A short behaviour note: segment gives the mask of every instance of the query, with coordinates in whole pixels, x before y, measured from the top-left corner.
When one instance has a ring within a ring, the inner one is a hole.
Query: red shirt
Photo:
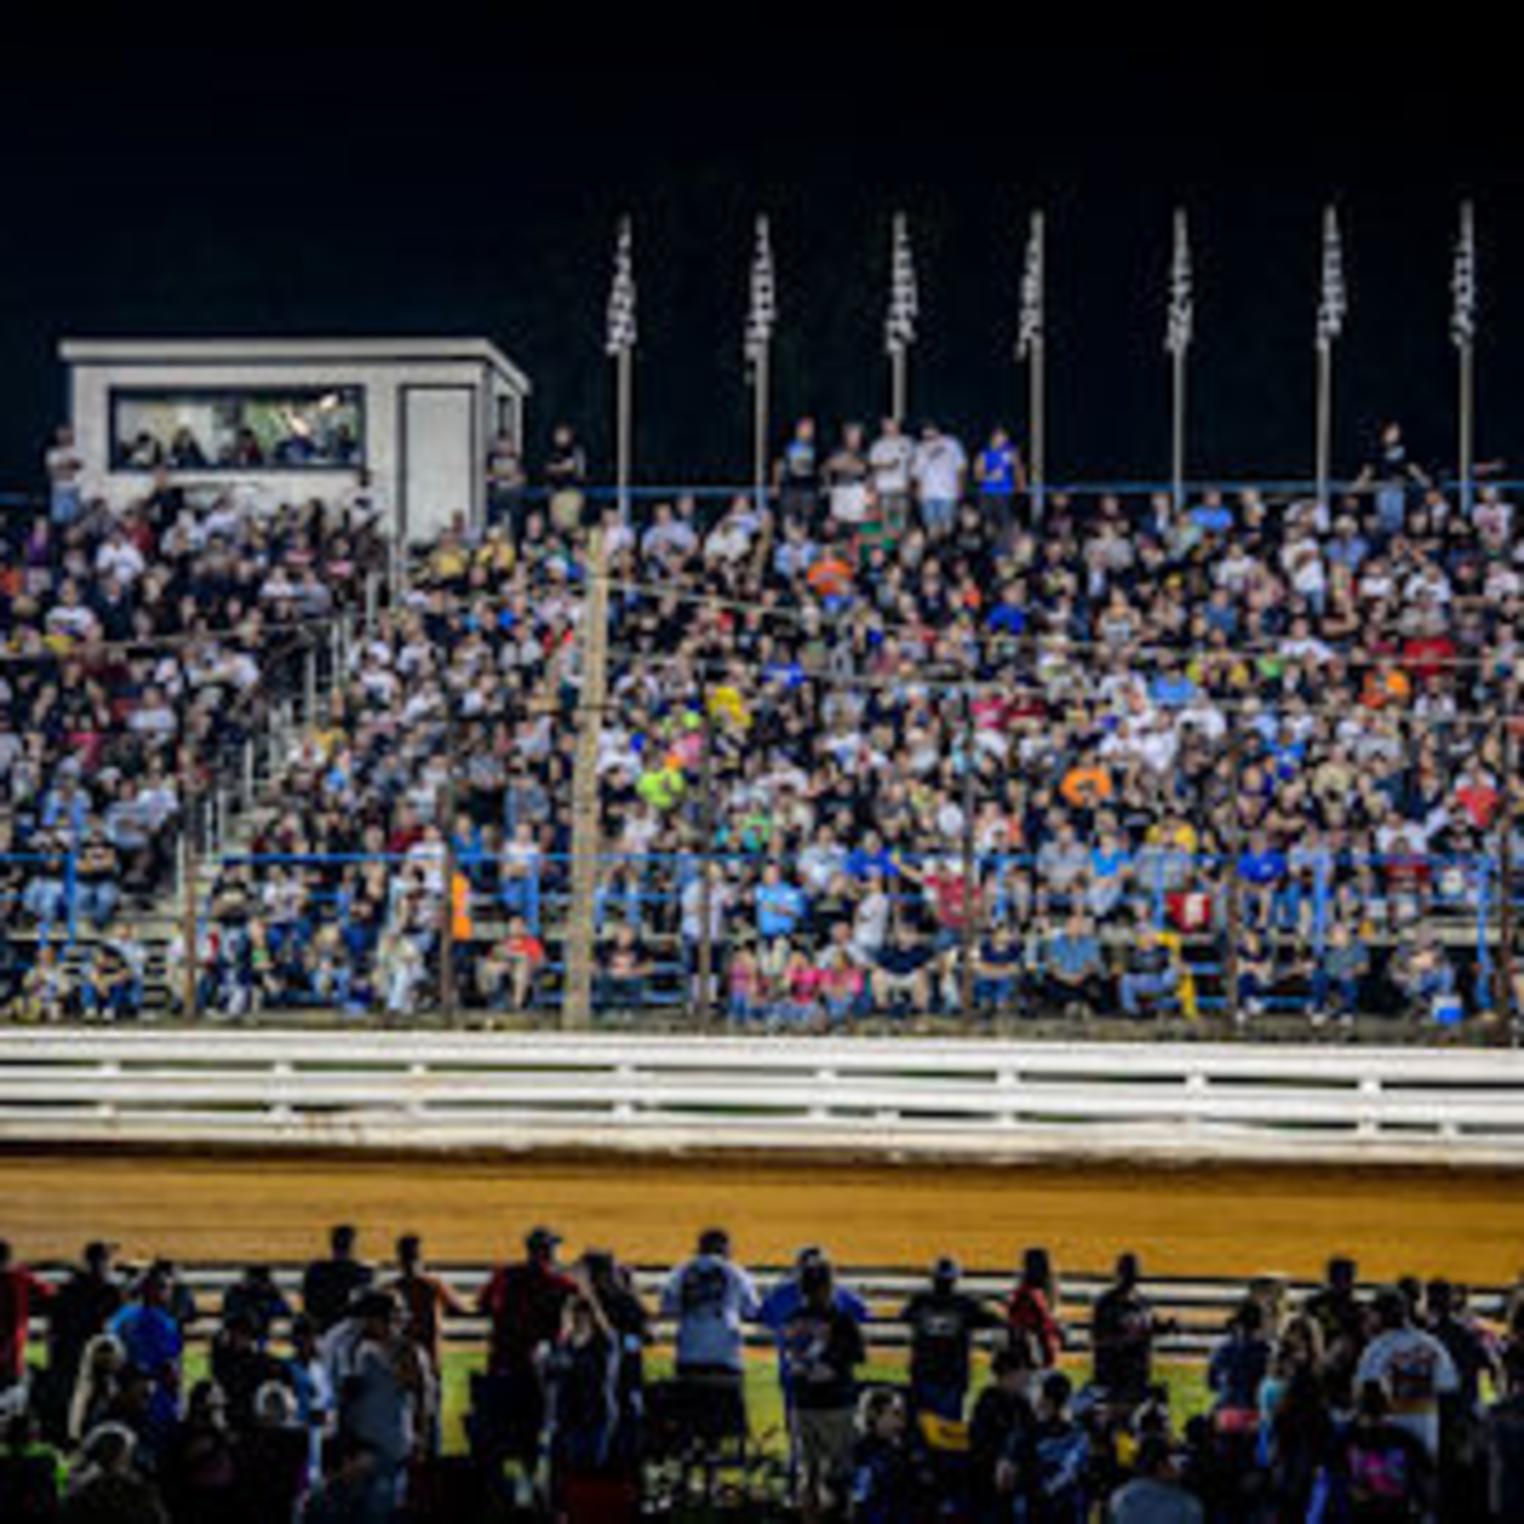
[[[559,1337],[563,1304],[578,1291],[574,1282],[560,1272],[537,1261],[524,1261],[499,1268],[478,1296],[478,1309],[492,1320],[490,1368],[495,1373],[520,1371],[530,1364],[536,1347]]]
[[[22,1265],[0,1271],[0,1379],[12,1384],[19,1380],[23,1373],[32,1301],[46,1301],[54,1295],[54,1288],[41,1280],[29,1269]]]
[[[1042,1368],[1051,1368],[1055,1363],[1061,1347],[1061,1335],[1059,1326],[1050,1309],[1045,1295],[1041,1290],[1018,1284],[1009,1301],[1007,1311],[1009,1325],[1013,1332],[1029,1334],[1035,1344]]]

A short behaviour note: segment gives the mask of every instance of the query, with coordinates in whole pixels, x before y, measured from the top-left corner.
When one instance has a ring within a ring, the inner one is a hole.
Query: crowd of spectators
[[[872,442],[854,425],[829,449],[806,418],[788,438],[766,499],[740,495],[711,513],[690,497],[640,506],[629,522],[587,485],[587,458],[564,427],[532,485],[506,443],[489,463],[498,518],[478,534],[456,529],[431,546],[290,763],[250,864],[227,869],[228,915],[214,910],[205,979],[231,1005],[321,1003],[408,1017],[452,987],[459,1001],[508,1012],[556,999],[568,919],[574,754],[590,529],[601,529],[609,580],[608,699],[599,744],[603,863],[597,902],[597,999],[605,1008],[697,1003],[739,1022],[809,1026],[938,1010],[1262,1014],[1282,1010],[1332,1022],[1373,1010],[1443,1022],[1496,1006],[1514,962],[1501,871],[1519,789],[1511,718],[1518,710],[1521,565],[1512,503],[1493,485],[1465,505],[1410,462],[1398,426],[1384,428],[1371,465],[1331,502],[1206,491],[1177,506],[1167,494],[1033,497],[1012,441],[998,429],[975,453],[929,423],[911,438],[889,419]]]
[[[132,922],[172,878],[187,776],[202,791],[265,720],[265,704],[290,690],[299,635],[362,598],[362,579],[375,558],[375,528],[362,491],[339,503],[270,504],[242,491],[190,496],[166,470],[152,474],[141,497],[122,510],[82,496],[81,459],[66,428],[48,452],[48,511],[0,516],[0,957],[0,1000],[24,1017],[127,1015],[141,1004],[144,950]],[[81,967],[59,955],[66,944],[87,933],[93,948]]]
[[[960,1266],[944,1256],[904,1304],[872,1306],[840,1280],[826,1252],[813,1245],[765,1292],[735,1260],[725,1231],[708,1229],[648,1308],[629,1269],[604,1249],[562,1264],[557,1233],[538,1227],[468,1302],[427,1267],[416,1235],[399,1239],[393,1268],[380,1273],[358,1255],[355,1229],[341,1226],[301,1279],[300,1309],[265,1267],[252,1266],[225,1288],[214,1313],[200,1308],[171,1263],[118,1267],[109,1244],[93,1243],[68,1275],[42,1279],[0,1243],[0,1513],[8,1520],[236,1522],[445,1520],[468,1524],[495,1500],[525,1518],[630,1519],[725,1454],[746,1469],[748,1329],[774,1345],[789,1464],[774,1484],[802,1520],[1053,1524],[1282,1524],[1513,1521],[1524,1507],[1524,1287],[1492,1319],[1479,1315],[1463,1286],[1413,1278],[1368,1295],[1348,1258],[1330,1260],[1326,1284],[1297,1299],[1273,1276],[1252,1281],[1209,1352],[1204,1410],[1185,1413],[1155,1366],[1155,1345],[1176,1330],[1147,1297],[1136,1255],[1123,1254],[1080,1328],[1045,1250],[1027,1250],[1009,1292],[998,1300],[963,1289]],[[444,1324],[472,1312],[488,1325],[485,1365],[470,1381],[466,1460],[443,1460]],[[213,1325],[204,1376],[187,1376],[189,1341]],[[27,1356],[32,1320],[46,1321],[46,1359]],[[658,1379],[651,1349],[659,1323],[672,1348]]]

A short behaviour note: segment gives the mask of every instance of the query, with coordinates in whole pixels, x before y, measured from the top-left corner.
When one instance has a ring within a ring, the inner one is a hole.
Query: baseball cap
[[[944,1255],[938,1258],[932,1266],[932,1275],[935,1280],[942,1281],[949,1281],[958,1279],[961,1274],[961,1267],[958,1261],[953,1257]]]
[[[533,1228],[525,1238],[525,1246],[531,1252],[540,1253],[552,1251],[563,1241],[561,1236],[551,1228],[541,1225]]]

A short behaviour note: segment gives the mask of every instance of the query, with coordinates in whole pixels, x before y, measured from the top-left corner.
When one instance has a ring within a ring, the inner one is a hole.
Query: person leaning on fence
[[[352,1225],[340,1224],[329,1230],[330,1252],[327,1257],[310,1262],[304,1272],[302,1284],[302,1306],[321,1336],[348,1315],[351,1300],[357,1292],[369,1287],[374,1282],[374,1270],[355,1255],[358,1232]]]
[[[486,1376],[472,1384],[472,1445],[479,1458],[487,1462],[506,1459],[516,1464],[526,1476],[537,1466],[545,1409],[540,1359],[561,1332],[563,1307],[579,1291],[575,1282],[556,1265],[556,1250],[562,1239],[552,1230],[540,1225],[525,1236],[523,1260],[499,1267],[477,1296],[477,1309],[492,1322]]]
[[[751,1276],[731,1260],[731,1243],[727,1231],[715,1228],[700,1234],[695,1255],[673,1271],[662,1292],[662,1314],[676,1319],[675,1366],[678,1379],[714,1382],[740,1389],[744,1374],[744,1323],[757,1317],[761,1305]]]
[[[952,1422],[962,1422],[969,1384],[971,1349],[975,1333],[1000,1326],[1001,1318],[984,1302],[957,1289],[961,1271],[956,1261],[943,1255],[932,1267],[929,1286],[915,1293],[900,1310],[900,1321],[909,1328],[911,1340],[909,1373],[911,1410],[917,1420],[924,1413]]]
[[[1153,1346],[1156,1335],[1172,1326],[1156,1318],[1152,1306],[1139,1289],[1140,1267],[1136,1254],[1124,1253],[1117,1258],[1114,1283],[1096,1298],[1092,1318],[1093,1381],[1110,1406],[1125,1411],[1136,1407],[1147,1399],[1152,1385]]]

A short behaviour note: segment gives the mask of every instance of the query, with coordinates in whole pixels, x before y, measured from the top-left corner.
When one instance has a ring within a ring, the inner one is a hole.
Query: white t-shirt
[[[937,501],[955,500],[959,497],[961,476],[967,465],[966,454],[960,442],[952,436],[940,435],[930,441],[924,441],[916,447],[912,465],[912,474],[918,486],[922,500]]]
[[[1437,1458],[1440,1434],[1439,1398],[1459,1390],[1459,1379],[1449,1353],[1440,1342],[1421,1330],[1407,1328],[1384,1331],[1366,1347],[1357,1370],[1357,1387],[1369,1381],[1379,1382],[1386,1389],[1391,1405],[1391,1421],[1412,1433]]]
[[[75,445],[54,445],[45,453],[46,468],[50,481],[57,485],[71,485],[83,469],[83,459]]]
[[[910,470],[913,448],[909,439],[902,435],[893,436],[883,435],[871,446],[868,457],[871,479],[875,489],[880,495],[903,496],[909,492]]]

